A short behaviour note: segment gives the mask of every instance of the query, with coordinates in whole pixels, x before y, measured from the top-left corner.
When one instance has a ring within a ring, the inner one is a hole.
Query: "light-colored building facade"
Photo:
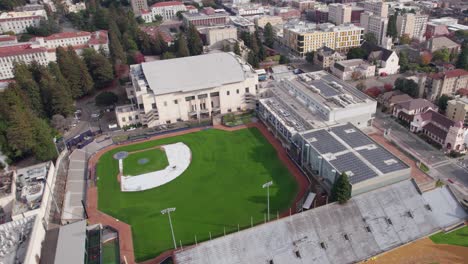
[[[374,76],[376,71],[376,66],[368,63],[368,62],[361,59],[353,59],[349,60],[345,60],[334,63],[330,68],[331,72],[336,76],[341,79],[346,81],[350,80],[365,79]]]
[[[212,26],[225,25],[229,23],[229,15],[226,11],[202,12],[204,11],[197,13],[192,13],[186,12],[182,14],[184,23],[187,27],[189,24],[193,24],[195,26]]]
[[[237,39],[237,28],[233,26],[215,26],[213,27],[197,28],[200,33],[204,35],[205,35],[207,44],[208,47],[212,49],[222,49],[224,46],[224,40],[231,39]]]
[[[456,122],[463,122],[464,126],[468,128],[468,97],[458,97],[454,99],[449,101],[448,101],[447,105],[446,114],[447,117]]]
[[[376,15],[377,16],[386,18],[387,16],[388,18],[388,9],[389,7],[387,2],[380,0],[372,0],[370,1],[365,1],[363,7],[365,11],[368,11]]]
[[[327,70],[336,62],[346,60],[346,56],[334,50],[327,47],[324,47],[317,50],[314,57],[314,62],[315,64],[320,66],[322,69]]]
[[[352,22],[351,21],[351,17],[352,7],[351,5],[339,4],[329,4],[328,7],[329,12],[328,17],[329,21],[337,25],[339,25]]]
[[[366,51],[368,55],[367,60],[370,64],[371,63],[376,66],[376,75],[380,76],[383,75],[388,75],[397,74],[400,68],[398,55],[395,51],[388,49],[366,42],[365,41],[361,47]]]
[[[266,15],[262,16],[259,16],[254,18],[254,21],[255,25],[262,29],[269,23],[273,26],[279,26],[283,25],[284,21],[283,20],[280,16],[275,16]]]
[[[36,10],[34,11],[10,12],[5,12],[0,14],[0,29],[2,33],[11,32],[18,34],[25,33],[27,27],[38,27],[41,20],[47,20],[48,18],[45,10]]]
[[[295,9],[296,7],[299,11],[303,12],[309,9],[313,9],[317,4],[318,3],[314,0],[293,0],[292,2],[291,0],[291,4]]]
[[[365,32],[365,33],[369,33],[374,35],[377,40],[377,45],[381,45],[385,43],[387,38],[386,36],[388,23],[388,18],[379,16],[372,13],[368,11],[364,11],[366,12],[361,13],[360,22],[360,26],[364,28]]]
[[[183,12],[187,11],[186,7],[182,2],[174,1],[168,1],[166,2],[160,2],[153,4],[150,8],[153,17],[153,21],[155,16],[160,16],[165,20],[175,19],[178,11]]]
[[[246,16],[263,15],[266,13],[266,9],[260,4],[246,4],[242,5],[234,6],[231,7],[231,11],[237,16]]]
[[[468,71],[461,69],[456,69],[444,72],[434,73],[429,74],[426,79],[425,87],[426,97],[433,101],[437,99],[442,95],[454,96],[459,89],[466,88],[468,87]]]
[[[426,29],[428,19],[428,15],[408,13],[403,14],[397,17],[397,31],[399,36],[408,35],[410,38],[418,40],[423,40]]]
[[[159,61],[148,62],[137,65],[132,65],[130,71],[132,86],[126,89],[128,98],[132,101],[132,105],[116,106],[116,115],[119,126],[123,127],[140,123],[149,127],[181,121],[197,120],[203,118],[208,118],[213,115],[250,109],[254,109],[258,82],[258,76],[251,66],[232,53],[214,53],[197,56]]]
[[[14,43],[10,45],[0,46],[0,80],[14,78],[13,68],[14,62],[22,62],[28,64],[32,63],[34,61],[42,65],[46,65],[50,62],[56,61],[56,48],[60,46],[65,47],[72,46],[79,55],[84,48],[93,48],[98,51],[102,49],[106,52],[109,52],[107,31],[101,30],[102,31],[90,32],[67,32],[59,33],[46,37],[37,37],[26,43]]]
[[[131,2],[132,9],[136,17],[141,15],[143,11],[149,10],[147,0],[133,0],[129,1]]]
[[[364,29],[351,24],[336,26],[330,23],[318,24],[299,22],[295,21],[284,25],[283,30],[283,44],[287,46],[292,52],[300,56],[304,56],[307,52],[314,51],[325,46],[338,51],[345,51],[353,47],[357,47],[361,46]]]
[[[255,30],[255,24],[250,20],[244,17],[240,16],[231,16],[230,19],[231,22],[234,26],[238,28],[238,32],[246,32],[253,33]]]

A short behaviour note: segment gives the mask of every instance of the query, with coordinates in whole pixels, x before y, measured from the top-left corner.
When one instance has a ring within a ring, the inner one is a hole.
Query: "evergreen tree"
[[[274,40],[274,31],[272,26],[269,22],[265,25],[264,32],[264,39],[265,45],[271,48],[273,48]]]
[[[137,37],[137,41],[139,48],[144,55],[151,55],[152,53],[152,42],[148,34],[141,30],[138,30]],[[159,48],[159,53],[160,51],[160,46]],[[158,44],[159,46],[159,41]]]
[[[251,35],[250,46],[249,46],[251,50],[252,50],[255,55],[257,55],[259,51],[259,43],[258,45],[256,34],[253,34]]]
[[[251,51],[248,53],[248,57],[247,61],[252,67],[257,68],[259,67],[259,62],[257,56],[253,53],[255,52]]]
[[[433,61],[442,62],[449,62],[450,60],[450,53],[448,49],[447,48],[443,48],[443,49],[435,51],[433,54]]]
[[[188,47],[187,42],[185,38],[182,34],[179,34],[179,36],[176,42],[177,57],[185,57],[190,56],[190,53]]]
[[[80,81],[81,77],[79,76],[79,72],[76,63],[72,59],[69,52],[62,47],[58,47],[56,51],[57,63],[63,76],[67,79],[70,89],[71,94],[74,99],[79,98],[84,95],[84,94],[80,86]]]
[[[349,182],[348,176],[343,172],[338,178],[335,182],[332,188],[331,192],[332,198],[334,201],[338,201],[338,203],[343,204],[347,202],[351,197],[351,190],[352,192],[351,186]]]
[[[259,51],[257,55],[257,56],[259,60],[260,61],[266,60],[265,59],[267,56],[266,51],[263,45],[261,43],[259,47]]]
[[[44,97],[44,101],[47,102],[46,108],[48,113],[49,118],[57,114],[64,116],[69,116],[73,114],[74,110],[73,104],[73,100],[67,91],[55,78],[50,72],[45,69],[42,72],[41,82],[40,80],[41,91],[43,91]]]
[[[83,53],[83,57],[96,88],[103,88],[109,85],[113,81],[114,77],[113,67],[107,58],[93,49],[85,49]]]
[[[236,40],[236,42],[234,46],[234,50],[233,50],[236,55],[241,56],[241,53],[239,44]]]
[[[121,64],[126,64],[126,56],[121,43],[120,41],[121,37],[121,34],[115,22],[110,20],[109,25],[109,29],[108,33],[109,37],[109,46],[110,54],[113,60],[114,64],[123,63]]]
[[[14,72],[15,80],[21,90],[25,92],[27,96],[26,96],[29,107],[39,116],[43,116],[44,114],[43,102],[42,102],[40,90],[39,86],[33,78],[28,66],[26,64],[22,63],[19,64],[15,63],[14,68]]]
[[[137,45],[131,36],[131,35],[126,32],[122,35],[122,42],[125,49],[125,51],[129,52],[130,51],[137,51],[138,49]]]
[[[396,39],[398,36],[396,21],[397,21],[397,14],[394,14],[390,16],[388,21],[387,34],[385,34],[389,37],[392,37],[392,39]]]
[[[307,52],[306,55],[306,60],[307,62],[312,64],[314,63],[315,51],[309,51],[311,52]]]
[[[460,53],[456,62],[456,68],[461,69],[468,70],[468,43],[464,43],[462,46],[462,49]]]
[[[34,116],[32,124],[34,128],[34,139],[35,143],[32,148],[32,153],[34,154],[35,158],[41,161],[46,161],[55,159],[57,156],[57,151],[55,147],[54,143],[52,139],[53,137],[51,128],[48,125],[45,120],[35,117]]]
[[[372,44],[377,45],[378,43],[378,41],[376,37],[373,33],[368,33],[364,34],[364,40],[369,43]]]
[[[53,62],[50,62],[48,66],[50,72],[54,77],[57,83],[61,85],[70,98],[73,100],[73,99],[70,86],[67,80],[62,73],[57,63]]]
[[[190,53],[191,56],[198,55],[202,54],[203,50],[203,43],[196,28],[193,24],[190,24],[187,35],[187,43]]]
[[[150,41],[150,49],[151,53],[155,55],[159,55],[163,53],[162,46],[161,48],[161,43],[158,38],[151,38]]]
[[[96,11],[95,15],[93,16],[94,20],[94,24],[97,29],[108,30],[109,28],[109,13],[107,9],[105,8],[98,8]]]

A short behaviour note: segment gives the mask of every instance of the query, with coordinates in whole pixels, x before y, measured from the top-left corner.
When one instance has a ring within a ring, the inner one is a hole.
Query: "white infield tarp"
[[[151,172],[135,176],[121,176],[121,187],[122,191],[127,192],[141,191],[151,189],[167,183],[173,180],[182,174],[188,167],[191,161],[191,152],[188,146],[181,142],[162,146],[167,157],[169,165],[165,169]]]

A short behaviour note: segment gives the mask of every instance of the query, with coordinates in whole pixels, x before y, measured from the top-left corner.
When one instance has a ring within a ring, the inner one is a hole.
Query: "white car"
[[[116,124],[109,124],[108,127],[110,129],[114,129],[118,127],[118,125]]]

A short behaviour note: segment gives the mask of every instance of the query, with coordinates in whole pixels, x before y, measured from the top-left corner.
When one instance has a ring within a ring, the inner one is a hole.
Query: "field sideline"
[[[250,219],[252,215],[255,223],[263,222],[266,209],[266,191],[260,186],[271,179],[276,183],[271,189],[271,211],[272,217],[290,207],[297,193],[298,185],[287,169],[277,157],[276,151],[256,128],[227,132],[213,129],[116,148],[102,155],[97,166],[98,205],[99,210],[131,225],[136,261],[143,261],[173,247],[167,217],[160,214],[160,210],[169,207],[176,207],[177,211],[173,213],[173,222],[176,239],[184,244],[193,244],[195,234],[199,241],[209,239],[209,232],[215,237],[223,234],[225,227],[227,232],[237,231],[237,223],[242,227],[250,226]],[[117,161],[111,156],[120,150],[131,151],[147,149],[155,146],[177,142],[183,142],[189,146],[192,152],[192,164],[180,177],[165,185],[148,191],[133,193],[122,193],[116,177],[118,170]]]

